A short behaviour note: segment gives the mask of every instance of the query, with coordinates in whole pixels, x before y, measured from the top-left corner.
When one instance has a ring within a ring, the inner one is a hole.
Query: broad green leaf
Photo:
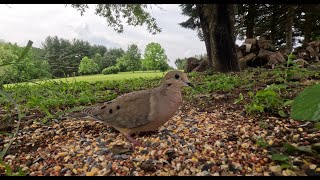
[[[292,110],[290,115],[293,119],[297,120],[314,121],[319,121],[320,119],[320,84],[317,84],[312,86],[305,89],[305,90],[298,94],[298,95],[294,100],[292,104]]]

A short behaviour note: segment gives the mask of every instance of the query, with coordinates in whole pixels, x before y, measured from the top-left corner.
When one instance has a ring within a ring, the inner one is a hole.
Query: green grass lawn
[[[127,79],[138,78],[143,77],[141,78],[146,78],[163,77],[166,72],[162,72],[157,70],[156,72],[152,71],[135,71],[134,73],[132,72],[120,72],[117,74],[111,74],[107,75],[101,74],[92,75],[78,76],[73,77],[61,78],[46,80],[38,80],[36,81],[19,83],[3,85],[6,87],[10,87],[16,84],[23,84],[27,83],[31,85],[37,84],[41,84],[46,82],[54,80],[54,81],[71,82],[71,83],[76,81],[79,82],[79,81],[90,82],[104,81],[113,80],[122,80]]]
[[[113,74],[105,75],[101,74],[93,75],[79,76],[66,78],[52,79],[56,81],[62,81],[64,82],[69,81],[67,82],[77,81],[94,82],[99,81],[116,80],[129,79],[142,77],[144,78],[163,77],[164,75],[164,73],[159,71],[154,72],[154,71],[138,71],[134,72],[120,72],[117,74]]]

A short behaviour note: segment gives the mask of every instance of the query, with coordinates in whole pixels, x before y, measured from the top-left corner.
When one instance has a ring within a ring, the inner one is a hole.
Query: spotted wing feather
[[[100,121],[102,121],[110,125],[115,127],[126,128],[132,128],[144,125],[151,121],[148,117],[150,110],[150,98],[152,90],[144,90],[142,91],[132,92],[121,96],[111,101],[106,102],[100,105],[95,107],[84,108],[81,112],[92,117]]]

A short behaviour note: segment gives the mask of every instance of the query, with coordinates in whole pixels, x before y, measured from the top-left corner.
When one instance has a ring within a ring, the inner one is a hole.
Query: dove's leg
[[[138,147],[136,146],[140,147],[138,146],[144,147],[144,145],[130,136],[130,134],[124,134],[124,135],[133,145],[133,147]]]

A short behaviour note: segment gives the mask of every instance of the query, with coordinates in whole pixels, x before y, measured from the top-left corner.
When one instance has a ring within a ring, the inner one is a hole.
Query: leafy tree
[[[43,43],[43,49],[45,53],[45,58],[48,62],[53,76],[58,77],[62,77],[68,75],[72,75],[78,73],[78,69],[81,59],[86,56],[93,59],[96,53],[107,53],[107,48],[103,46],[99,45],[95,45],[91,46],[89,42],[77,39],[72,39],[71,41],[61,38],[60,39],[56,36],[52,37],[48,36]],[[105,67],[104,58],[100,59],[97,57],[98,64],[101,71]]]
[[[169,60],[168,59],[164,49],[163,49],[159,43],[151,42],[146,46],[144,54],[143,66],[149,69],[152,69],[156,71],[158,69],[165,67],[165,64],[167,64]]]
[[[215,60],[215,65],[217,70],[222,72],[233,71],[238,71],[240,70],[235,48],[235,39],[233,36],[234,32],[233,28],[234,22],[234,6],[225,4],[195,4],[190,7],[196,6],[191,14],[192,17],[199,17],[200,21],[200,25],[195,25],[198,29],[202,28],[203,35],[206,45],[210,68],[213,67],[213,60]],[[146,10],[149,5],[143,4],[98,4],[96,7],[96,14],[106,18],[108,25],[114,28],[118,32],[123,32],[122,19],[126,20],[126,23],[134,26],[146,24],[149,31],[154,34],[162,30],[157,25],[155,19],[151,17],[149,13]],[[72,4],[73,7],[80,11],[82,16],[89,5],[84,4]],[[150,61],[146,59],[143,64],[143,68],[151,66],[156,69],[156,64],[154,61]]]
[[[155,34],[159,32],[161,32],[161,30],[157,25],[155,18],[151,17],[149,12],[145,11],[148,7],[148,5],[146,4],[97,4],[95,8],[95,14],[99,15],[100,16],[106,18],[108,25],[114,28],[114,30],[120,33],[123,32],[123,26],[122,21],[126,21],[127,25],[137,26],[137,25],[141,26],[145,24],[146,24],[147,28],[150,33]],[[71,6],[81,12],[81,15],[83,15],[88,6],[87,4],[72,4]]]
[[[320,36],[320,15],[319,13],[320,9],[320,5],[318,4],[298,4],[296,10],[295,8],[295,13],[296,15],[294,19],[293,18],[295,30],[293,35],[297,35],[297,36],[301,35],[304,36],[304,43],[307,43],[313,41],[317,39],[317,36]],[[298,33],[302,32],[301,33],[301,34]]]
[[[129,45],[125,55],[119,60],[122,61],[127,68],[126,69],[133,72],[139,70],[141,66],[141,54],[139,49],[137,45],[136,44],[133,44]]]
[[[9,78],[11,77],[15,77],[17,73],[14,68],[14,63],[17,58],[18,60],[18,55],[14,54],[13,50],[8,46],[4,43],[1,43],[0,46],[0,84],[7,83],[9,83],[11,79]]]
[[[31,51],[35,59],[44,59],[45,57],[45,51],[44,50],[40,48],[33,47],[32,46]]]
[[[99,73],[103,68],[103,57],[100,55],[102,54],[96,53],[93,59],[94,63],[96,63],[97,64],[99,68]]]
[[[124,50],[121,48],[114,48],[107,50],[108,51],[104,54],[103,59],[103,68],[107,67],[114,66],[117,64],[117,59],[121,57],[125,54]]]
[[[6,43],[0,43],[0,80],[1,84],[4,83],[13,83],[27,81],[44,77],[50,77],[49,68],[48,63],[41,58],[37,51],[34,52],[34,49],[32,48],[24,55],[22,59],[19,60],[19,56],[23,53],[25,47],[21,47],[16,44]]]
[[[98,52],[100,55],[104,55],[107,51],[107,48],[105,46],[101,45],[94,45],[90,47],[90,50],[89,57],[93,58]]]
[[[80,63],[79,68],[79,73],[84,74],[92,74],[97,73],[99,69],[98,64],[97,64],[92,60],[94,59],[90,59],[86,56],[84,57],[83,57]]]
[[[89,57],[90,55],[90,50],[91,46],[89,42],[77,39],[73,39],[71,42],[71,53],[69,56],[68,60],[70,61],[66,60],[70,63],[66,64],[68,74],[73,74],[71,73],[76,72],[76,70],[79,65],[82,58],[86,56]]]
[[[160,71],[164,72],[168,70],[170,67],[166,61],[159,61],[158,68],[159,66]]]
[[[126,72],[127,70],[126,60],[125,56],[123,56],[117,59],[116,67],[118,67],[120,72]]]
[[[289,46],[287,48],[291,49],[290,45],[294,45],[297,41],[297,37],[304,36],[304,41],[308,42],[312,41],[315,34],[320,34],[319,25],[320,27],[320,14],[319,16],[320,5],[314,4],[295,4],[297,5],[289,4],[238,4],[237,7],[238,11],[236,15],[236,20],[235,29],[238,35],[238,37],[243,39],[246,34],[248,38],[252,36],[247,34],[253,34],[253,37],[264,36],[271,39],[276,47],[281,46],[285,44]]]
[[[179,58],[174,61],[176,62],[174,62],[177,67],[178,70],[182,70],[185,69],[186,62],[186,58],[180,59],[182,58]]]
[[[54,76],[59,77],[63,77],[67,72],[68,74],[67,66],[68,68],[68,64],[71,60],[67,57],[71,55],[71,43],[67,40],[60,39],[56,36],[52,37],[48,36],[42,44],[43,48],[45,51],[45,58],[48,62],[50,66],[51,72]]]
[[[237,11],[235,25],[235,31],[239,39],[244,39],[244,35],[247,38],[253,38],[257,36],[256,31],[257,31],[256,26],[257,22],[262,14],[263,8],[261,4],[238,4],[236,5]]]
[[[182,27],[190,29],[195,30],[197,31],[198,39],[199,37],[200,41],[204,41],[204,33],[202,33],[207,31],[203,31],[204,27],[201,26],[204,25],[200,23],[202,23],[200,20],[199,13],[199,9],[194,5],[196,4],[182,4],[178,6],[180,6],[182,10],[182,15],[188,16],[189,18],[184,22],[179,23]]]

